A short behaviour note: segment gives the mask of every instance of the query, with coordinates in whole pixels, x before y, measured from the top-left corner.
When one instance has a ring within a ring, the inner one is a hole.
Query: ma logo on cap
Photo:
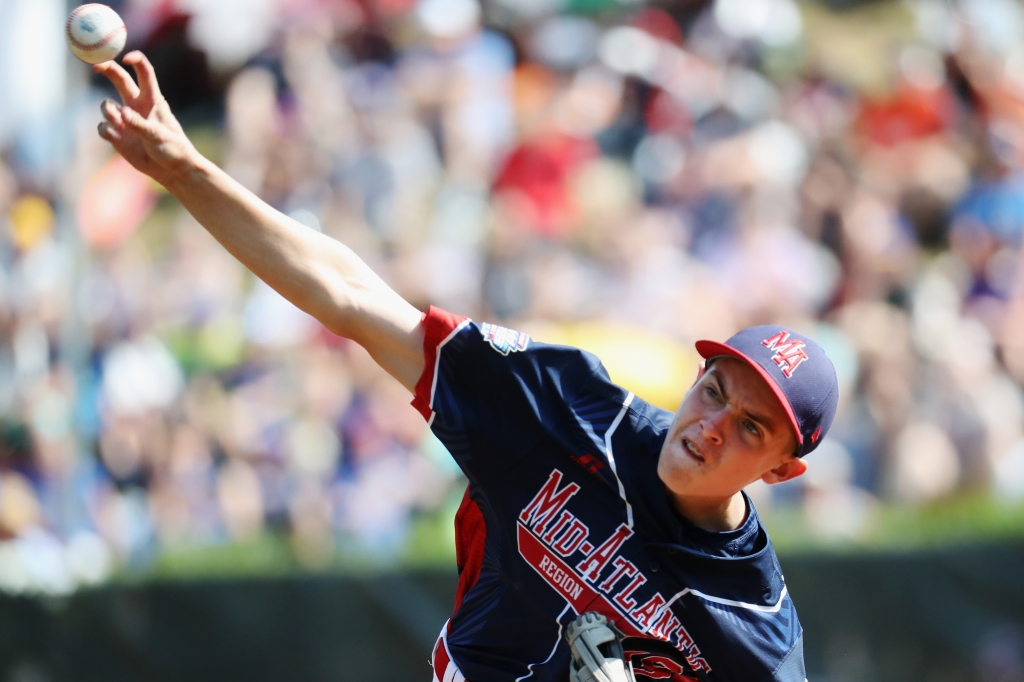
[[[807,353],[803,350],[806,344],[803,340],[796,339],[789,341],[790,335],[788,331],[780,331],[774,335],[764,340],[760,343],[776,353],[771,358],[781,369],[786,378],[790,378],[799,365],[808,359]]]

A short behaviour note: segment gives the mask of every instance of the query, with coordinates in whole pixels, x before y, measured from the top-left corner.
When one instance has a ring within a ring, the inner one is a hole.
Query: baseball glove
[[[571,650],[570,677],[571,682],[635,682],[631,666],[626,663],[621,642],[622,633],[602,615],[596,612],[589,612],[583,614],[567,627],[566,636]]]

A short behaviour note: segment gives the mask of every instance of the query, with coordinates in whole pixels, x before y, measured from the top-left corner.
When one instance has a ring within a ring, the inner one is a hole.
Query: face
[[[759,478],[770,484],[787,480],[803,473],[806,465],[794,455],[797,443],[791,424],[783,408],[767,383],[752,367],[734,357],[722,356],[714,359],[707,371],[702,370],[676,414],[657,464],[659,477],[674,496],[700,498],[711,500],[728,498]]]

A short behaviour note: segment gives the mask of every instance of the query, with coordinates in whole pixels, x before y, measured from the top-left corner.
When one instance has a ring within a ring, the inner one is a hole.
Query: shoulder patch
[[[530,338],[527,334],[499,326],[488,323],[484,323],[481,327],[481,332],[484,339],[491,345],[493,349],[506,356],[511,352],[523,351],[529,346]]]

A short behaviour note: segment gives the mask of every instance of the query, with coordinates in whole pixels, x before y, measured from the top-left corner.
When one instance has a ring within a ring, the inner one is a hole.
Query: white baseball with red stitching
[[[127,36],[126,28],[120,16],[108,6],[95,3],[90,3],[75,8],[69,15],[66,26],[66,38],[71,52],[79,59],[90,64],[97,64],[115,58],[125,47]]]

